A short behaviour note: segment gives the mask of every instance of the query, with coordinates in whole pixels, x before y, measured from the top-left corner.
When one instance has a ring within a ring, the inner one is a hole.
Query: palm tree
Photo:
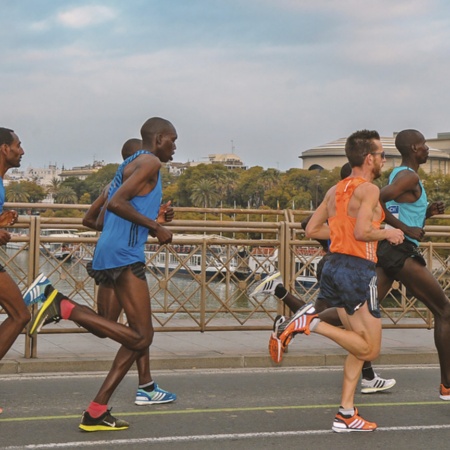
[[[16,182],[12,182],[5,188],[6,194],[6,200],[9,202],[20,203],[29,202],[29,194],[27,193],[24,185]]]
[[[209,179],[201,179],[192,184],[192,192],[190,198],[193,204],[198,207],[214,207],[217,203],[219,199],[219,195],[216,189],[216,184],[213,180]]]
[[[57,190],[57,191],[55,195],[55,201],[56,203],[67,204],[73,204],[77,203],[78,199],[76,194],[74,190],[72,188],[65,186],[64,186]]]

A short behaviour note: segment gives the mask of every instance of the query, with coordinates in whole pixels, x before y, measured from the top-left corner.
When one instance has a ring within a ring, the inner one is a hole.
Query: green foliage
[[[93,199],[97,198],[102,192],[105,186],[111,182],[115,175],[119,164],[107,164],[96,172],[90,175],[86,179],[83,183],[84,189],[80,192],[75,189],[79,198],[81,194],[86,192],[90,194],[92,200]]]
[[[68,186],[67,186],[63,183],[62,187],[57,191],[54,197],[56,203],[65,204],[74,204],[78,202],[78,198],[76,193],[75,190]]]
[[[36,203],[42,201],[46,196],[46,192],[44,188],[34,182],[28,181],[21,181],[19,182],[13,182],[8,185],[5,189],[6,195],[6,200],[9,202],[25,202]]]

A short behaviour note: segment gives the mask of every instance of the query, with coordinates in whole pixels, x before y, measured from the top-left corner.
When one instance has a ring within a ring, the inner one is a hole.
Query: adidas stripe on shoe
[[[350,417],[344,417],[339,411],[336,415],[332,426],[332,430],[339,433],[346,432],[364,431],[366,432],[375,431],[377,428],[377,424],[367,421],[360,416],[359,416],[357,408],[355,408],[355,414]]]
[[[319,318],[317,314],[312,302],[308,302],[299,309],[290,319],[279,326],[278,333],[278,337],[282,342],[284,346],[287,346],[290,341],[296,334],[300,333],[308,335],[310,334],[310,325],[313,319]]]
[[[369,394],[384,391],[392,388],[396,383],[396,379],[384,379],[379,376],[375,373],[375,377],[373,380],[369,380],[362,378],[361,381],[361,394]]]
[[[141,406],[155,404],[160,404],[172,402],[176,400],[176,394],[166,391],[162,389],[155,383],[153,391],[148,392],[143,389],[138,389],[136,395],[135,404]]]
[[[251,294],[253,296],[260,294],[265,294],[274,295],[276,287],[280,284],[282,284],[281,276],[281,272],[275,272],[267,277],[255,288]]]
[[[47,286],[51,285],[50,280],[41,272],[35,279],[25,292],[23,296],[24,301],[27,307],[36,303],[45,301],[46,297],[45,294],[45,290]]]

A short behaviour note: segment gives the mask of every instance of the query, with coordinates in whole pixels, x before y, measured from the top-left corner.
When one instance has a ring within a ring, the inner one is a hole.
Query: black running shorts
[[[145,264],[141,262],[137,262],[132,264],[115,268],[99,270],[92,269],[92,263],[91,261],[86,264],[86,269],[89,276],[94,279],[97,285],[101,284],[112,285],[117,279],[125,269],[130,268],[132,272],[136,277],[145,281],[146,280],[145,269]]]
[[[392,245],[386,240],[379,242],[377,252],[378,261],[377,266],[382,268],[389,277],[396,279],[398,273],[403,267],[407,258],[413,258],[422,265],[426,267],[426,262],[422,255],[419,251],[417,245],[405,238],[404,242],[398,245]]]

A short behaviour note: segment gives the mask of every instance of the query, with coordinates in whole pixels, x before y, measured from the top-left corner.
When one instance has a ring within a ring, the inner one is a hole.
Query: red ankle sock
[[[65,299],[62,299],[60,305],[61,315],[62,319],[67,320],[69,319],[73,309],[74,309],[75,306],[76,305]]]
[[[102,405],[95,402],[91,402],[89,406],[86,411],[87,411],[92,418],[97,418],[99,417],[107,411],[107,405]]]

